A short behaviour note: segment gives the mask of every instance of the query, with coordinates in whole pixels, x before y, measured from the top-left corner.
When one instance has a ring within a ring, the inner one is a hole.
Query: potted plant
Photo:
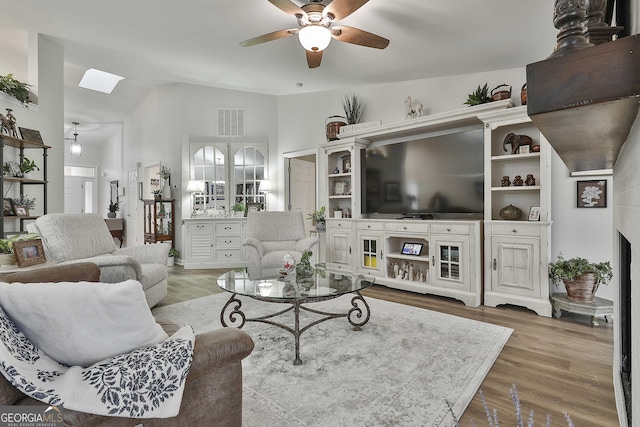
[[[239,216],[239,212],[243,212],[243,214],[245,210],[245,206],[243,203],[239,202],[236,202],[231,208],[232,211],[236,213],[234,214],[237,216]]]
[[[559,286],[560,281],[564,282],[567,293],[567,298],[571,300],[582,302],[592,303],[599,284],[608,284],[613,275],[611,266],[609,261],[597,263],[594,263],[584,258],[578,257],[566,259],[560,254],[557,261],[549,264],[549,277],[554,285]]]
[[[12,199],[13,202],[15,206],[24,206],[28,208],[30,210],[35,209],[35,204],[36,198],[29,198],[28,196],[24,195],[17,198]]]
[[[24,156],[19,165],[21,171],[23,175],[24,176],[29,173],[35,170],[40,170],[38,166],[36,165],[34,161]]]
[[[30,94],[29,89],[29,85],[25,83],[19,81],[13,78],[13,74],[9,74],[5,76],[0,76],[0,91],[6,93],[19,101],[24,105],[28,103]]]
[[[464,104],[471,106],[473,106],[491,102],[492,100],[489,94],[488,85],[487,83],[483,86],[478,85],[477,89],[471,94],[468,95],[468,100]]]
[[[175,258],[176,258],[180,256],[180,252],[176,249],[173,247],[169,250],[168,255],[168,259],[167,266],[173,266],[175,263]]]
[[[320,209],[316,210],[309,214],[308,219],[312,219],[312,224],[315,225],[316,230],[321,231],[326,229],[326,219],[325,217],[326,209],[323,205]]]
[[[109,210],[108,215],[107,213],[108,218],[114,218],[116,217],[116,213],[119,209],[119,201],[115,202],[111,201],[108,209]]]
[[[364,105],[362,101],[358,95],[354,94],[343,95],[344,97],[342,102],[343,108],[348,124],[356,124],[360,122],[364,109]]]

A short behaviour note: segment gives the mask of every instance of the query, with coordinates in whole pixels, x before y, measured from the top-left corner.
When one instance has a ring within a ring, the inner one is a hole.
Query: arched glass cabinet
[[[260,189],[261,184],[268,176],[268,144],[202,143],[191,143],[191,149],[192,154],[191,171],[192,179],[204,182],[205,186],[203,193],[195,193],[192,202],[196,211],[217,210],[229,210],[235,203],[260,203],[263,210],[266,196]]]

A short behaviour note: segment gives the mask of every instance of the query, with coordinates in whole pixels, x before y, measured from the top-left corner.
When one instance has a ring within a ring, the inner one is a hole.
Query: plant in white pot
[[[173,246],[169,251],[168,255],[168,259],[167,266],[173,266],[175,263],[175,258],[179,257],[180,256],[180,252],[176,249]]]
[[[582,302],[592,303],[599,285],[609,283],[613,276],[612,268],[609,261],[597,263],[594,263],[584,258],[578,257],[566,259],[560,254],[557,261],[549,264],[549,277],[556,286],[563,282],[567,291],[567,298],[571,300]]]
[[[243,203],[239,202],[237,203],[235,203],[231,208],[231,209],[235,214],[235,216],[244,216],[245,206]]]

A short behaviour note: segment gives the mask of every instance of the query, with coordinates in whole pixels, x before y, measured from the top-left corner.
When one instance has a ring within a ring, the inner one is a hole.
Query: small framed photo
[[[528,217],[529,222],[530,221],[540,221],[540,207],[538,206],[531,206],[530,209]]]
[[[27,240],[17,241],[13,243],[14,252],[16,256],[17,264],[19,268],[45,263],[46,259],[41,239],[36,239],[34,240]]]
[[[520,154],[529,154],[530,152],[530,147],[526,145],[524,146],[520,146],[518,152]]]
[[[15,215],[23,217],[26,216],[30,216],[29,209],[27,206],[18,205],[14,205],[14,211]]]
[[[406,242],[405,244],[404,242],[401,252],[401,254],[406,255],[416,255],[416,256],[420,255],[423,247],[423,243],[414,243]]]
[[[607,208],[607,180],[587,180],[585,181],[577,181],[577,208]]]
[[[10,198],[3,198],[3,215],[6,216],[14,216],[16,215],[14,209],[14,203],[12,199]]]
[[[260,203],[252,203],[248,202],[245,206],[245,217],[247,216],[249,212],[259,212],[261,209],[262,204]]]

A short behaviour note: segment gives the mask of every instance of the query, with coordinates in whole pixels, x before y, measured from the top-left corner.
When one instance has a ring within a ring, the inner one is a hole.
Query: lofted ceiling
[[[59,42],[64,48],[65,74],[65,128],[72,132],[71,121],[85,124],[114,123],[133,110],[154,86],[175,83],[185,83],[277,95],[285,95],[495,70],[522,67],[545,58],[553,51],[557,31],[553,25],[553,0],[371,0],[339,23],[377,34],[391,41],[385,50],[372,49],[333,40],[324,53],[321,66],[314,69],[308,68],[304,51],[295,36],[249,47],[241,47],[239,42],[273,31],[297,27],[296,20],[266,0],[111,0],[107,2],[80,0],[21,0],[3,3],[0,24],[41,33]],[[87,68],[96,68],[126,77],[118,85],[111,96],[76,87],[82,75]],[[293,0],[299,6],[305,2]]]

